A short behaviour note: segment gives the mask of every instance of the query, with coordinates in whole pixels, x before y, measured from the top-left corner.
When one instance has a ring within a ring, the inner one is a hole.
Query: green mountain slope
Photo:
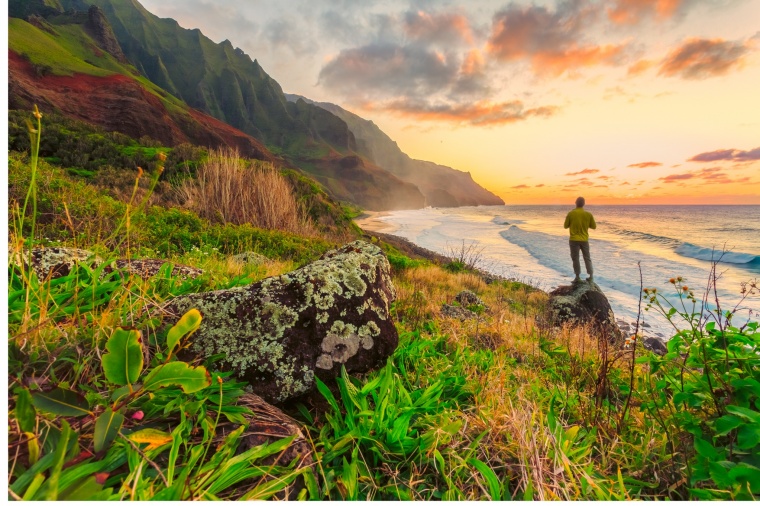
[[[451,207],[477,205],[504,205],[503,200],[479,185],[473,180],[469,172],[464,172],[431,162],[413,159],[403,152],[393,140],[371,121],[366,120],[334,104],[310,101],[345,121],[356,138],[357,152],[371,161],[405,181],[415,184],[425,196],[427,205],[439,207]],[[285,95],[291,101],[309,100],[296,95]]]

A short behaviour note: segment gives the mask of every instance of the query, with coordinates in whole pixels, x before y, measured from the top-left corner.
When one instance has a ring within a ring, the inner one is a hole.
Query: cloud
[[[655,65],[656,65],[656,62],[650,60],[642,59],[629,66],[628,71],[628,76],[634,76],[639,75],[643,73]]]
[[[477,126],[487,126],[513,123],[525,120],[531,117],[550,117],[556,113],[559,108],[552,106],[526,109],[521,101],[514,101],[498,103],[485,102],[479,102],[468,104],[431,103],[427,101],[398,100],[379,104],[365,103],[364,108],[369,110],[378,109],[404,116],[412,117],[419,120],[431,120],[464,123]]]
[[[658,75],[669,77],[680,77],[686,79],[702,79],[726,74],[730,70],[741,66],[747,53],[752,49],[752,43],[748,41],[726,41],[722,39],[710,39],[690,38],[669,53],[661,62]]]
[[[612,22],[619,24],[638,24],[643,18],[654,17],[660,20],[671,18],[684,8],[687,4],[692,3],[687,0],[617,0],[613,5],[607,9],[607,15]]]
[[[677,181],[686,180],[691,179],[695,177],[695,175],[691,173],[687,173],[683,174],[676,174],[663,177],[659,179],[667,183],[671,183]]]
[[[513,189],[525,189],[530,188],[530,186],[523,184],[514,186],[510,187]]]
[[[404,18],[404,29],[408,37],[429,42],[450,44],[457,39],[470,45],[474,44],[474,35],[468,18],[460,13],[429,13],[421,10],[414,12],[407,12]]]
[[[600,171],[597,169],[587,169],[589,168],[576,172],[567,173],[564,175],[569,176],[581,175],[588,174],[592,174],[597,173]]]
[[[628,165],[627,167],[634,168],[648,168],[662,166],[662,163],[658,162],[649,161],[647,162],[642,162]]]
[[[744,151],[733,149],[716,150],[716,151],[707,152],[696,155],[686,161],[701,162],[726,161],[755,161],[760,160],[760,147],[748,151]]]
[[[745,177],[737,179],[733,179],[720,167],[711,167],[687,173],[670,175],[659,179],[667,183],[688,180],[701,180],[702,184],[708,183],[713,184],[725,184],[744,183],[749,181],[751,177]]]
[[[545,184],[541,183],[543,184],[539,184],[534,187],[539,188],[540,188],[545,186]]]
[[[558,76],[569,70],[600,65],[620,65],[627,57],[627,44],[614,44],[600,45],[585,40],[585,35],[598,16],[599,8],[593,4],[577,0],[559,4],[556,11],[550,11],[544,6],[521,6],[513,3],[495,14],[493,18],[491,34],[487,44],[487,52],[499,61],[506,62],[529,60],[536,73]]]
[[[519,100],[495,101],[489,99],[493,94],[485,68],[485,58],[478,49],[459,52],[455,49],[438,50],[420,43],[406,44],[387,42],[375,42],[359,47],[344,49],[325,64],[319,74],[319,84],[335,94],[345,97],[346,101],[368,110],[381,110],[421,120],[442,121],[482,126],[512,123],[534,117],[550,117],[560,109],[552,105],[540,105],[533,107]]]

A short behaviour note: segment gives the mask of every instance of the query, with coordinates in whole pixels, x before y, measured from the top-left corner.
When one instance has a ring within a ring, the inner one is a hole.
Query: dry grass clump
[[[313,235],[314,227],[299,204],[291,185],[272,164],[254,160],[247,161],[241,158],[238,152],[228,149],[210,150],[208,158],[198,170],[196,179],[185,180],[177,190],[180,198],[186,206],[205,218],[216,222],[238,224],[250,223],[260,228],[296,232],[302,235]]]

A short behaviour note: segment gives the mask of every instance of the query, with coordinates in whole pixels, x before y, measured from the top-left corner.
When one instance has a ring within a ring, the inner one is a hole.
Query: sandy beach
[[[387,223],[381,219],[390,213],[386,211],[366,211],[354,220],[354,221],[362,230],[381,233],[392,233],[398,228],[396,225]]]

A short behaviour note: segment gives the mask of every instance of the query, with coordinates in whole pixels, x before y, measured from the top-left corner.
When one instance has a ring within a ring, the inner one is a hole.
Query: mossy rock
[[[388,261],[380,248],[362,241],[355,241],[337,250],[329,251],[318,260],[288,274],[269,278],[248,286],[178,297],[167,304],[164,309],[170,324],[190,309],[197,308],[203,316],[203,322],[192,338],[193,343],[185,358],[225,355],[221,362],[221,369],[233,371],[239,378],[248,382],[254,392],[270,402],[280,402],[307,393],[315,387],[315,376],[326,382],[334,379],[345,365],[347,372],[365,372],[382,366],[398,345],[398,334],[390,314],[390,305],[395,297]]]

